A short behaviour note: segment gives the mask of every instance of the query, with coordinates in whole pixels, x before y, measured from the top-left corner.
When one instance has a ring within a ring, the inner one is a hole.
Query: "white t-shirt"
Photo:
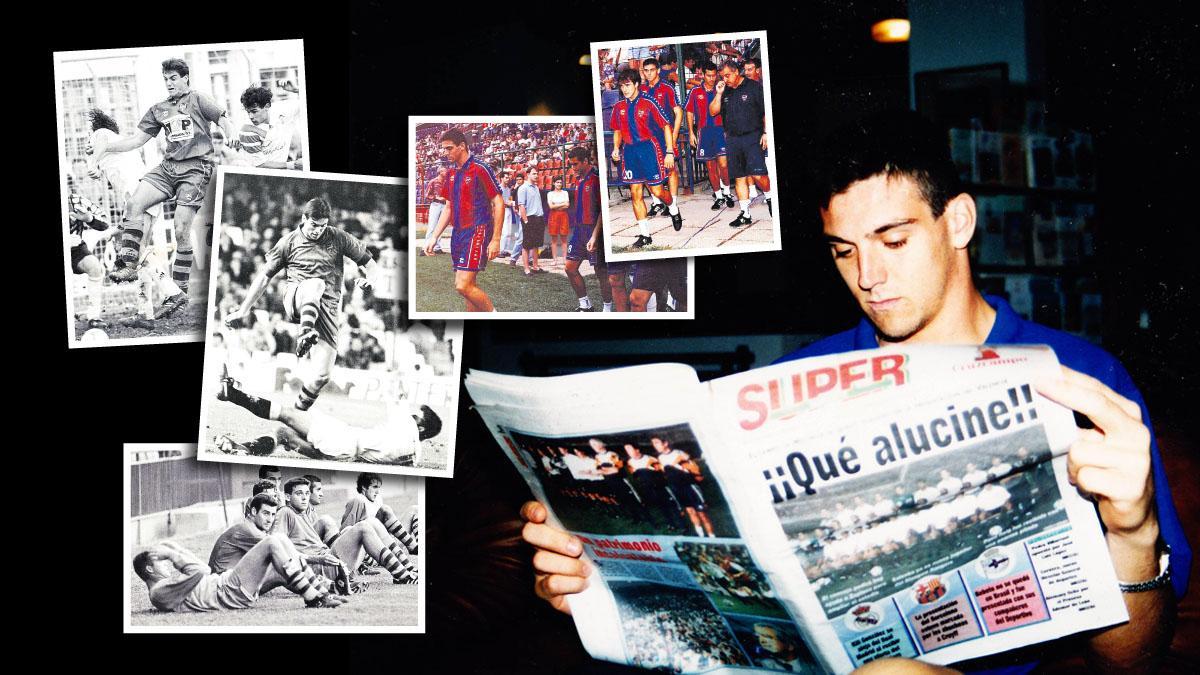
[[[553,209],[557,207],[568,207],[570,202],[569,194],[564,190],[552,190],[547,193],[547,201],[550,208]]]

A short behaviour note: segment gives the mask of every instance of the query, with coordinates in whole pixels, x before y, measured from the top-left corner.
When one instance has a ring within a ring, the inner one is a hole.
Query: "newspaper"
[[[550,378],[527,378],[472,371],[465,382],[480,415],[535,494],[551,511],[550,523],[578,535],[596,572],[587,591],[569,598],[581,640],[595,658],[684,673],[739,668],[844,673],[881,656],[910,657],[937,664],[952,663],[1129,620],[1095,510],[1067,481],[1066,452],[1077,434],[1073,412],[1038,395],[1032,382],[1055,373],[1057,359],[1045,346],[887,348],[799,360],[701,383],[688,365],[660,364]]]

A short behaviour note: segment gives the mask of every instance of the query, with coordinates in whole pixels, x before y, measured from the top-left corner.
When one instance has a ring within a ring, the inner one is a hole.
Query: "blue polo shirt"
[[[1137,403],[1142,410],[1142,418],[1151,432],[1151,452],[1157,514],[1162,539],[1171,546],[1170,567],[1176,598],[1183,598],[1188,585],[1192,553],[1184,534],[1171,494],[1146,405],[1128,373],[1117,359],[1098,347],[1078,337],[1025,320],[1019,316],[1005,300],[996,296],[985,296],[985,300],[996,310],[995,324],[984,343],[991,344],[1045,344],[1052,348],[1063,365],[1096,378],[1121,395]],[[879,347],[874,326],[864,318],[855,328],[825,338],[780,358],[778,362]],[[1004,674],[1027,673],[1037,666],[1036,661],[985,671]]]

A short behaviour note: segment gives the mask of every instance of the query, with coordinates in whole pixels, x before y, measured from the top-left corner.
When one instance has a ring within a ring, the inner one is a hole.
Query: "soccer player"
[[[367,520],[341,530],[330,544],[326,544],[304,516],[309,507],[311,485],[306,479],[297,477],[289,480],[284,484],[285,504],[278,512],[275,530],[287,536],[301,553],[307,556],[315,571],[341,584],[347,582],[343,595],[353,590],[348,586],[348,571],[358,569],[364,553],[383,567],[392,575],[395,584],[417,583],[416,570],[406,550],[389,536],[381,523],[374,520]]]
[[[591,154],[587,148],[577,145],[568,152],[568,162],[577,179],[574,200],[573,225],[566,255],[565,273],[578,299],[578,308],[574,311],[585,312],[594,311],[583,277],[579,272],[579,267],[586,254],[591,263],[599,284],[605,313],[613,311],[613,294],[611,284],[607,281],[608,271],[602,243],[600,239],[602,227],[599,174],[591,160]]]
[[[302,147],[296,122],[300,113],[299,98],[291,98],[275,102],[272,90],[265,86],[253,85],[241,93],[240,101],[251,122],[239,128],[235,146],[239,155],[236,163],[261,168],[288,169],[302,169]]]
[[[697,484],[703,477],[698,467],[688,453],[671,447],[669,441],[659,436],[652,436],[650,441],[655,450],[669,489],[678,504],[691,522],[693,530],[698,537],[715,537],[714,531],[706,509],[706,504]]]
[[[763,86],[757,81],[743,77],[737,63],[729,59],[720,67],[721,81],[716,84],[715,95],[710,102],[709,110],[712,115],[721,115],[726,137],[727,157],[729,176],[734,182],[741,210],[730,226],[739,227],[751,224],[749,187],[751,180],[764,195],[769,213],[772,213],[772,199],[765,155],[768,145],[766,130],[765,104]]]
[[[252,497],[247,506],[244,519],[233,525],[220,535],[214,545],[207,565],[213,572],[218,574],[231,569],[256,545],[266,537],[272,528],[281,502],[267,492],[260,492]]]
[[[356,480],[356,494],[347,501],[341,522],[341,528],[347,528],[372,517],[382,523],[387,532],[404,546],[410,554],[417,555],[419,548],[416,536],[418,519],[415,505],[409,512],[406,519],[401,519],[390,506],[384,503],[379,494],[382,487],[382,478],[376,473],[360,473]]]
[[[315,508],[323,502],[323,481],[319,476],[312,474],[306,474],[301,477],[309,482],[310,488],[309,508],[302,514],[326,544],[336,537],[341,529],[335,519],[328,515],[318,515]]]
[[[478,274],[485,269],[487,262],[498,256],[503,225],[504,205],[499,184],[491,168],[479,160],[470,152],[465,134],[460,130],[452,128],[443,133],[440,141],[443,154],[452,164],[443,182],[443,195],[448,201],[448,206],[443,210],[432,236],[426,240],[425,254],[430,256],[444,229],[452,224],[451,256],[452,266],[455,273],[455,289],[464,298],[468,312],[493,312],[495,308],[489,296],[477,284]]]
[[[1192,553],[1176,509],[1144,402],[1127,371],[1110,354],[1083,340],[1020,318],[1003,298],[982,295],[973,282],[968,247],[978,221],[973,196],[961,190],[944,131],[910,113],[887,112],[854,123],[830,138],[825,150],[820,213],[833,262],[864,315],[858,326],[817,342],[783,358],[792,359],[897,344],[1048,344],[1062,363],[1061,378],[1037,382],[1039,393],[1087,417],[1094,427],[1082,431],[1067,455],[1071,481],[1094,500],[1117,577],[1122,581],[1126,609],[1136,619],[1081,636],[1088,660],[1119,670],[1150,670],[1170,645],[1175,604],[1188,585]],[[525,539],[540,549],[536,565],[538,594],[560,610],[570,610],[563,595],[586,588],[589,569],[579,558],[583,550],[579,540],[544,524],[546,511],[532,501],[523,507]],[[999,491],[983,489],[977,504],[985,512],[1007,497]],[[1011,655],[1009,673],[1030,671],[1029,652]],[[904,672],[919,672],[925,664],[910,662]],[[1169,569],[1159,565],[1165,554]]]
[[[280,445],[313,459],[390,464],[413,464],[419,451],[420,442],[437,435],[442,427],[441,419],[428,405],[422,405],[419,414],[409,415],[389,408],[386,423],[375,427],[354,427],[323,413],[285,406],[276,401],[248,394],[241,390],[231,378],[223,377],[217,396],[218,400],[231,402],[264,419],[278,421],[284,424],[274,434],[260,437],[244,445],[235,444],[237,449],[258,456],[270,455]]]
[[[616,78],[623,98],[614,105],[609,125],[613,132],[612,160],[618,164],[621,177],[630,187],[633,210],[640,234],[633,244],[633,248],[640,248],[652,243],[647,221],[647,208],[643,198],[643,186],[647,186],[652,194],[668,205],[675,231],[682,229],[682,217],[669,190],[662,186],[666,179],[665,173],[675,165],[674,139],[670,122],[666,113],[652,97],[643,96],[639,90],[640,78],[637,70],[627,67]]]
[[[332,608],[348,601],[331,593],[287,537],[280,534],[272,534],[265,537],[248,550],[232,568],[215,574],[192,553],[172,541],[165,541],[135,555],[132,562],[134,571],[147,586],[151,604],[160,611],[212,611],[244,609],[251,607],[263,589],[264,583],[273,577],[280,577],[288,590],[302,597],[309,608]]]
[[[706,163],[709,178],[714,200],[711,210],[719,210],[724,207],[733,207],[735,202],[728,185],[729,177],[727,160],[725,134],[720,115],[711,115],[709,104],[716,94],[717,68],[713,63],[705,63],[703,70],[703,85],[693,88],[689,93],[684,107],[687,115],[690,145],[697,151],[697,158]]]
[[[642,61],[641,70],[644,80],[640,88],[641,94],[651,97],[667,115],[668,122],[671,126],[671,136],[672,142],[667,145],[675,153],[676,161],[678,158],[680,125],[683,118],[683,111],[679,105],[675,88],[668,82],[661,79],[659,61],[653,57]],[[669,167],[668,185],[672,199],[677,198],[679,178],[678,163]],[[668,211],[667,205],[655,197],[649,213],[651,218]],[[672,212],[674,226],[676,231],[681,230],[681,221],[675,223],[674,216],[676,212]]]
[[[116,282],[127,282],[137,278],[136,266],[145,229],[144,214],[151,207],[173,197],[177,201],[174,219],[176,248],[172,277],[177,286],[186,294],[192,265],[191,224],[205,197],[207,185],[214,171],[214,149],[209,124],[217,122],[228,139],[236,139],[236,131],[225,111],[208,96],[192,89],[190,83],[190,68],[182,59],[168,59],[162,62],[162,72],[168,99],[151,107],[143,117],[133,135],[109,142],[102,151],[94,151],[97,165],[103,164],[108,154],[133,151],[141,147],[163,131],[167,137],[163,162],[144,175],[125,206],[121,245],[118,255],[119,267],[109,275]]]
[[[300,225],[279,240],[269,253],[263,270],[251,285],[242,304],[225,318],[225,324],[232,328],[240,326],[278,272],[285,271],[287,284],[284,296],[285,317],[291,322],[300,322],[300,334],[297,340],[297,357],[312,353],[310,359],[315,366],[313,378],[304,384],[294,406],[301,411],[310,409],[329,379],[337,354],[338,317],[342,300],[344,266],[343,257],[348,258],[360,268],[362,275],[354,281],[359,288],[369,290],[378,271],[376,263],[363,243],[339,228],[330,227],[331,205],[323,198],[312,198],[303,206]]]
[[[122,211],[126,214],[139,181],[148,172],[140,152],[135,151],[120,153],[108,153],[109,144],[120,140],[120,128],[115,120],[98,108],[93,108],[86,113],[92,132],[89,139],[88,175],[94,179],[106,181],[118,197]],[[141,309],[145,320],[129,324],[149,328],[154,328],[153,320],[170,317],[189,302],[189,298],[169,276],[167,261],[149,251],[140,252],[141,278],[147,306]],[[143,214],[143,245],[151,236],[154,220],[161,215],[161,203],[149,207]],[[156,295],[162,298],[160,307],[155,308]]]
[[[86,313],[89,328],[107,328],[109,324],[100,318],[103,300],[104,265],[92,252],[82,236],[86,228],[104,232],[109,229],[109,224],[94,215],[94,207],[89,200],[72,192],[68,198],[69,220],[68,225],[72,273],[87,275],[86,290],[88,298],[88,306]]]

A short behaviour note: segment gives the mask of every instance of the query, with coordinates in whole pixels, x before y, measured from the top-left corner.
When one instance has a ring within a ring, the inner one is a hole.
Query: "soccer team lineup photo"
[[[46,326],[55,356],[29,359],[55,394],[14,392],[32,411],[57,402],[73,456],[58,482],[43,464],[34,509],[53,510],[61,492],[101,514],[49,555],[75,581],[49,585],[38,575],[16,585],[66,590],[52,605],[69,614],[89,605],[116,631],[117,602],[87,602],[89,591],[121,588],[119,661],[131,666],[471,673],[879,673],[1200,672],[1200,612],[1189,588],[1200,521],[1200,453],[1187,420],[1196,399],[1189,335],[1196,335],[1186,177],[1196,158],[1184,131],[1198,125],[1189,23],[1176,12],[1091,2],[821,2],[766,8],[512,6],[507,12],[354,0],[326,5],[44,7],[57,15],[29,65],[35,104],[9,132],[57,167],[56,193],[11,200],[55,213],[49,292],[40,293],[46,265],[9,277],[23,307],[49,307],[46,321],[13,311],[18,339]],[[122,488],[109,499],[78,495],[105,488],[120,462]],[[122,501],[122,537],[113,532],[117,497]]]

